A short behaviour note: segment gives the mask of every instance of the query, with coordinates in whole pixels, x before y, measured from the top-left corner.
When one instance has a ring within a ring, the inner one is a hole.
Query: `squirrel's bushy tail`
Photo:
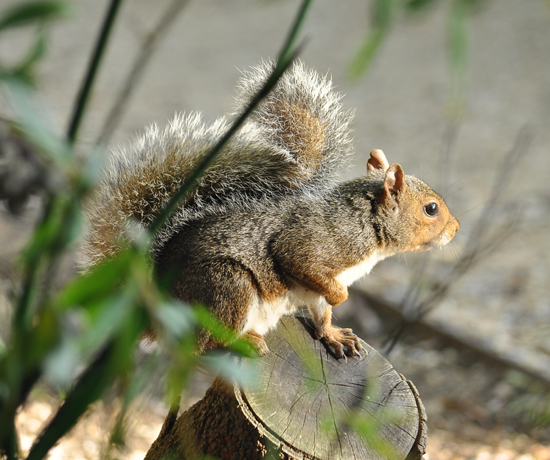
[[[173,216],[155,236],[154,251],[158,251],[187,221],[213,213],[222,213],[233,207],[254,206],[272,202],[289,195],[316,195],[333,186],[351,151],[350,122],[353,114],[344,111],[339,101],[341,96],[333,90],[331,82],[306,68],[299,62],[283,75],[275,87],[226,146]],[[162,132],[154,125],[127,147],[115,149],[106,168],[102,182],[87,211],[89,230],[81,251],[81,267],[86,269],[117,253],[121,246],[132,238],[132,228],[148,226],[204,156],[218,141],[228,128],[226,118],[220,118],[208,127],[203,124],[198,113],[177,115]],[[274,66],[274,62],[264,62],[244,74],[237,88],[237,113],[241,112],[268,78]]]

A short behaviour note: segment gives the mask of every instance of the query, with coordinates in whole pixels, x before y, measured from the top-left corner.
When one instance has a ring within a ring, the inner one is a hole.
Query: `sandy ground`
[[[504,219],[515,205],[521,210],[521,226],[499,249],[469,272],[453,289],[451,295],[429,317],[452,325],[460,331],[484,338],[499,350],[518,350],[539,367],[550,369],[550,238],[550,189],[547,178],[550,165],[550,4],[544,1],[486,0],[472,17],[470,29],[470,62],[465,106],[448,167],[441,172],[440,155],[447,148],[449,79],[446,46],[449,2],[441,2],[424,15],[399,19],[366,77],[356,83],[346,79],[346,69],[368,25],[368,2],[357,0],[338,2],[319,0],[313,6],[303,34],[309,38],[301,59],[321,73],[330,73],[339,90],[345,93],[344,106],[357,109],[354,126],[357,153],[349,177],[362,175],[370,149],[383,148],[389,160],[438,187],[463,227],[453,247],[433,254],[435,272],[448,269],[466,243],[495,180],[501,159],[511,148],[524,125],[533,133],[526,157],[515,166],[504,197],[496,209],[495,220]],[[202,111],[206,122],[231,111],[233,90],[239,71],[276,54],[298,5],[298,1],[206,0],[190,2],[154,57],[112,141],[121,144],[153,121],[163,127],[176,111]],[[445,424],[444,401],[460,401],[455,413],[466,411],[460,404],[477,396],[472,393],[457,399],[439,395],[431,399],[433,383],[406,366],[422,355],[421,371],[434,368],[445,374],[445,354],[429,354],[430,350],[418,347],[389,356],[396,368],[414,380],[435,422],[429,449],[429,459],[473,458],[480,459],[549,459],[550,455],[534,438],[497,428],[490,436],[473,421],[464,424],[479,427],[478,437],[465,435],[451,423]],[[56,129],[64,131],[107,1],[74,0],[73,17],[54,25],[47,58],[40,69],[38,95],[43,109]],[[125,3],[92,100],[81,137],[84,146],[93,141],[141,41],[169,1],[134,0]],[[409,255],[381,262],[362,286],[393,301],[400,301],[417,266],[417,258]],[[19,219],[0,214],[0,270],[3,289],[9,289],[13,261],[31,229],[38,204],[32,201],[27,213]],[[93,426],[100,425],[111,409],[100,408],[77,433],[88,432],[90,442],[68,449],[60,458],[98,458],[101,435]],[[39,396],[21,415],[26,447],[54,402]],[[128,458],[140,458],[160,427],[163,411],[148,413],[143,428],[145,434]],[[24,31],[5,35],[0,42],[0,56],[10,59],[18,56],[28,41]],[[468,389],[472,363],[457,370],[456,379]],[[65,272],[67,277],[73,265],[69,259]],[[487,380],[486,386],[497,385],[497,380]]]
[[[460,433],[439,429],[431,430],[425,460],[550,460],[550,448],[537,442],[524,434],[508,433],[500,429],[484,430],[471,423],[463,425]],[[49,460],[95,460],[104,455],[108,437],[104,428],[112,425],[117,412],[117,407],[97,403],[90,412],[62,442],[52,450],[49,456]],[[162,404],[150,402],[139,406],[141,410],[133,413],[133,417],[129,426],[125,449],[117,451],[118,457],[130,460],[139,460],[144,457],[149,447],[158,435],[167,410]],[[24,451],[30,448],[32,441],[39,432],[43,422],[47,420],[57,403],[45,394],[34,398],[19,416],[18,421],[21,437],[21,444]]]

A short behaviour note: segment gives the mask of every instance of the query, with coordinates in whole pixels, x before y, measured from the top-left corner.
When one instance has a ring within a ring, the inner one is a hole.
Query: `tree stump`
[[[363,341],[362,345],[368,352],[367,356],[349,358],[346,362],[335,358],[323,343],[314,338],[313,330],[303,318],[289,317],[282,319],[277,328],[265,337],[271,353],[260,359],[241,359],[240,364],[245,371],[257,371],[258,382],[243,385],[229,384],[218,378],[208,390],[204,398],[176,419],[176,413],[169,414],[159,436],[146,456],[146,460],[159,460],[163,458],[191,459],[202,458],[206,455],[219,459],[247,460],[264,459],[352,459],[385,460],[420,459],[425,450],[426,439],[426,415],[414,385],[394,370],[387,360]]]

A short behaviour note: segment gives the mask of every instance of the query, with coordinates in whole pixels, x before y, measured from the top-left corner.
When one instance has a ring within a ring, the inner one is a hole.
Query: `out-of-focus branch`
[[[112,0],[104,22],[90,62],[88,70],[76,101],[67,135],[70,142],[74,143],[76,139],[81,122],[91,91],[101,60],[105,54],[106,46],[116,19],[122,0]]]
[[[496,229],[492,224],[497,203],[502,197],[506,188],[510,181],[511,176],[521,158],[527,153],[532,137],[531,132],[525,127],[519,131],[513,147],[503,160],[497,172],[496,178],[487,201],[478,219],[475,223],[464,252],[448,275],[437,284],[427,297],[417,301],[418,291],[416,287],[421,281],[418,276],[414,278],[402,304],[404,318],[391,334],[385,345],[385,352],[389,353],[406,332],[410,325],[418,321],[434,309],[441,300],[446,296],[453,285],[472,268],[475,263],[486,258],[489,254],[495,251],[517,228],[519,221],[516,211],[508,217],[507,222]],[[493,236],[489,237],[490,232]]]
[[[119,123],[130,99],[132,93],[140,79],[149,61],[157,47],[160,41],[166,34],[182,10],[189,2],[189,0],[173,0],[162,16],[152,32],[149,33],[143,43],[140,51],[127,75],[125,82],[104,122],[96,144],[107,145],[112,135]]]
[[[429,318],[417,318],[413,324],[404,314],[399,305],[388,302],[359,288],[350,289],[351,294],[355,293],[364,299],[366,305],[387,321],[392,323],[401,322],[407,324],[407,330],[412,330],[423,337],[434,337],[457,349],[474,353],[477,357],[494,365],[508,369],[513,369],[544,383],[548,387],[550,387],[550,372],[547,367],[538,363],[536,359],[525,359],[529,351],[518,347],[511,350],[503,350],[493,346],[491,342],[477,335],[470,334],[452,325],[434,321]]]

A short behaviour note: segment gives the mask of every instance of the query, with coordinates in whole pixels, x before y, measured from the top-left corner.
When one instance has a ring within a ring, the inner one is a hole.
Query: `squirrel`
[[[294,313],[300,306],[307,306],[315,325],[316,336],[332,348],[336,357],[359,356],[363,349],[351,329],[332,326],[332,308],[348,299],[347,286],[370,271],[377,262],[400,252],[425,250],[449,243],[459,229],[459,223],[451,214],[443,199],[420,179],[404,173],[399,164],[390,165],[381,149],[371,150],[365,177],[341,183],[337,182],[352,153],[350,123],[354,113],[344,110],[330,80],[306,69],[303,63],[297,61],[283,76],[201,178],[196,188],[185,197],[181,206],[154,237],[152,256],[157,276],[170,278],[170,294],[179,300],[204,304],[227,326],[252,344],[261,356],[269,351],[262,335],[274,327],[282,316]],[[204,155],[213,147],[228,128],[227,120],[222,117],[206,128],[197,112],[187,116],[177,115],[163,133],[154,125],[129,147],[115,150],[87,216],[90,229],[84,245],[82,267],[86,269],[117,253],[123,242],[132,239],[132,225],[148,226]],[[244,73],[237,89],[237,115],[269,77],[275,63],[267,61]],[[205,330],[199,334],[198,351],[202,352],[220,346]]]

